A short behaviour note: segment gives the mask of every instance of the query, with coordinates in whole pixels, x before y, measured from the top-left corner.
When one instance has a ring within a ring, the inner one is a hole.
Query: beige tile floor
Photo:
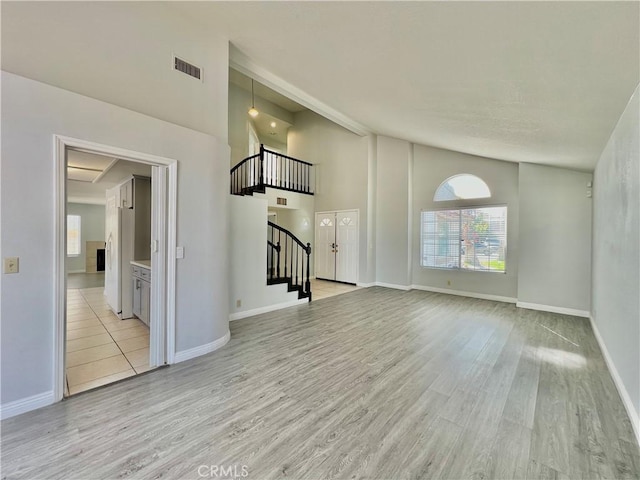
[[[312,299],[317,300],[353,291],[362,288],[353,285],[322,280],[312,279],[311,282]]]
[[[71,395],[119,380],[149,370],[149,329],[138,319],[119,320],[110,310],[103,295],[103,287],[67,290],[67,328],[66,363],[66,381],[65,396]]]

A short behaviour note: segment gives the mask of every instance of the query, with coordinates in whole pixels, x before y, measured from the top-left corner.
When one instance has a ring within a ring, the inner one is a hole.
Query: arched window
[[[434,197],[434,202],[464,199],[474,199],[487,198],[491,197],[491,193],[487,184],[477,176],[469,174],[460,174],[451,177],[444,181],[440,185],[436,190]]]
[[[421,266],[429,268],[506,273],[507,243],[507,206],[454,205],[421,211]],[[460,174],[451,177],[442,182],[435,192],[434,202],[491,198],[491,192],[486,183],[479,177],[469,174]]]

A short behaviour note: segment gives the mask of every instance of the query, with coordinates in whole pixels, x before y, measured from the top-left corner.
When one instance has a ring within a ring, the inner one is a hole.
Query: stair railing
[[[259,153],[246,158],[231,169],[231,193],[241,195],[256,192],[264,193],[265,186],[267,187],[311,195],[314,193],[315,175],[313,164],[266,149],[262,144]]]
[[[268,222],[267,255],[267,284],[288,283],[290,291],[298,290],[298,298],[308,298],[311,302],[310,263],[311,247],[310,243],[305,244],[288,230],[272,222]]]

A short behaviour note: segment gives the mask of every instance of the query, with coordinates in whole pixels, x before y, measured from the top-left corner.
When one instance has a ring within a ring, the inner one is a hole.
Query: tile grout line
[[[92,311],[96,316],[115,344],[127,361],[137,376],[140,373],[136,369],[136,367],[132,364],[127,355],[122,349],[118,342],[111,334],[111,333],[107,327],[103,322],[101,317],[97,314],[90,303],[85,299],[86,303]],[[85,296],[80,292],[83,297]],[[120,331],[127,329],[117,330]],[[130,337],[133,338],[139,338],[137,337]],[[136,349],[135,351],[140,349]],[[136,327],[131,327],[134,328]],[[147,347],[142,347],[145,348]]]
[[[96,317],[109,336],[129,365],[134,372],[134,376],[139,374],[126,355],[122,350],[120,346],[117,341],[113,337],[100,317],[96,312],[93,307],[88,301],[84,295],[81,288],[79,292],[83,299],[86,304]],[[100,377],[90,380],[94,381],[111,375],[106,375],[104,376]],[[68,386],[68,379],[65,371],[65,377]],[[69,388],[69,396],[73,396],[72,395]],[[118,355],[114,355],[106,358],[111,358]],[[65,355],[70,352],[65,351]],[[123,372],[117,372],[113,374],[122,373]],[[86,350],[85,349],[81,349],[76,351]],[[86,347],[89,348],[94,348],[92,347]],[[85,383],[90,383],[88,382],[82,382]],[[90,361],[86,363],[91,363]],[[80,365],[85,365],[84,363]],[[75,393],[80,393],[79,391]]]

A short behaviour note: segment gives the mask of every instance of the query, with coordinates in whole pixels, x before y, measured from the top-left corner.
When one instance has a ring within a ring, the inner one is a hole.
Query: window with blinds
[[[81,217],[78,215],[67,215],[67,256],[77,256],[81,254]]]
[[[421,265],[428,268],[473,270],[504,273],[506,270],[507,206],[494,206],[496,207],[467,208],[421,211]]]

